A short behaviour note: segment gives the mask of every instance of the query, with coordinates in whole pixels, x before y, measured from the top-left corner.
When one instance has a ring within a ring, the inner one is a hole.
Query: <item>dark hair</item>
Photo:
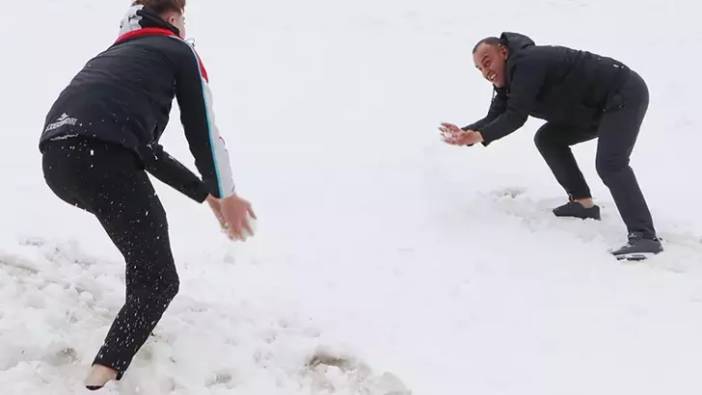
[[[169,11],[181,12],[182,13],[186,5],[186,0],[137,0],[132,3],[132,5],[142,5],[146,8],[151,10],[157,14],[162,14]]]
[[[486,44],[492,46],[504,45],[501,39],[497,37],[488,37],[479,41],[474,47],[472,51],[474,55],[478,49],[482,44]]]

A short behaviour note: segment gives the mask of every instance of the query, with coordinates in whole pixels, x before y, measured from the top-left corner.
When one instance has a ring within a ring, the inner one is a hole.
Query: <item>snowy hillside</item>
[[[620,395],[701,394],[699,367],[702,346],[702,222],[700,82],[695,75],[700,56],[699,2],[691,0],[509,0],[494,2],[396,0],[336,2],[318,0],[241,2],[190,0],[186,23],[210,72],[218,124],[228,142],[240,194],[251,200],[259,217],[257,237],[243,245],[226,241],[209,211],[160,183],[156,186],[169,216],[173,246],[182,289],[123,380],[102,391],[107,394],[386,395]],[[83,393],[83,377],[123,299],[123,261],[93,217],[63,203],[44,185],[37,143],[46,112],[60,91],[89,58],[113,42],[128,1],[40,0],[1,3],[0,31],[5,49],[1,72],[0,221],[0,392],[11,395]],[[625,242],[625,230],[608,192],[594,173],[594,142],[577,147],[576,154],[604,215],[603,222],[556,220],[549,211],[565,199],[531,140],[539,122],[531,120],[521,131],[486,148],[457,148],[441,143],[436,128],[442,120],[465,125],[486,113],[491,89],[472,65],[470,50],[475,40],[504,31],[523,32],[539,43],[560,44],[615,57],[639,72],[650,86],[651,104],[632,161],[667,251],[644,264],[620,264],[606,251]],[[192,164],[176,114],[162,142],[175,157]]]

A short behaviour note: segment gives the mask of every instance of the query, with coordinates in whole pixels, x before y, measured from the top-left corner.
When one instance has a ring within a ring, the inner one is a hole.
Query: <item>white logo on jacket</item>
[[[56,122],[50,124],[46,127],[45,132],[51,131],[57,129],[66,125],[70,125],[73,126],[77,123],[77,119],[69,116],[68,114],[64,113],[56,120]]]

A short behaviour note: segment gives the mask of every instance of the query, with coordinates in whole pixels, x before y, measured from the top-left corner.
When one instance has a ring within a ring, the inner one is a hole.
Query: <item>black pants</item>
[[[46,181],[55,194],[68,203],[83,209],[95,215],[126,261],[126,300],[109,331],[104,343],[93,363],[115,368],[120,378],[131,362],[133,357],[146,340],[179,289],[179,282],[170,247],[166,214],[146,174],[140,167],[135,155],[126,149],[119,146],[79,137],[47,142],[43,148],[43,168]]]
[[[596,126],[588,127],[581,127],[551,123],[545,124],[536,134],[535,143],[560,184],[573,199],[591,197],[590,190],[579,168],[569,146],[598,137],[596,161],[596,169],[603,182],[608,186],[620,213],[630,233],[636,232],[641,233],[646,237],[653,238],[656,234],[651,215],[632,169],[629,165],[629,160],[648,106],[649,94],[645,83],[639,75],[632,71],[620,90],[610,95],[606,104],[606,109]]]

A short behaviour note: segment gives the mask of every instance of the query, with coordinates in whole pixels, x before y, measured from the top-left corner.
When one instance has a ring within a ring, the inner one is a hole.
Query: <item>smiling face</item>
[[[476,50],[473,55],[473,59],[476,67],[482,74],[484,78],[491,82],[496,88],[503,88],[506,84],[506,64],[508,56],[508,49],[502,45],[493,45],[486,43],[482,43]]]

